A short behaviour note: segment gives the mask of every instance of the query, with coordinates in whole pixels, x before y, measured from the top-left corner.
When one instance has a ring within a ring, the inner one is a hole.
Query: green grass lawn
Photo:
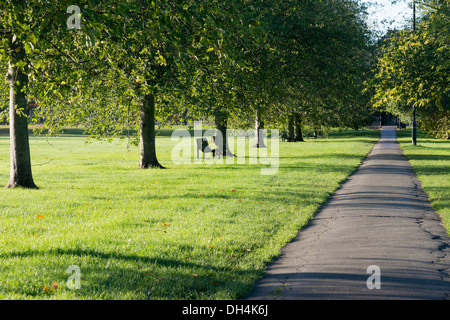
[[[424,189],[428,194],[433,207],[441,216],[448,233],[450,234],[450,141],[431,138],[419,132],[417,139],[417,145],[413,146],[411,142],[411,130],[402,130],[397,132],[398,139],[401,147],[415,171]]]
[[[159,160],[168,170],[138,170],[139,150],[134,147],[128,150],[124,141],[116,140],[112,143],[94,142],[86,145],[83,137],[30,137],[34,179],[40,190],[8,189],[0,187],[0,299],[236,299],[247,293],[263,274],[265,267],[311,218],[320,206],[357,167],[378,139],[379,131],[357,131],[331,132],[328,139],[309,140],[302,143],[280,142],[280,167],[276,175],[260,175],[262,165],[236,164],[175,165],[171,161],[171,151],[176,142],[166,133],[157,138]],[[0,135],[0,183],[6,186],[9,176],[9,141],[7,135]],[[81,289],[70,289],[66,282],[71,275],[65,272],[72,264],[80,268]]]

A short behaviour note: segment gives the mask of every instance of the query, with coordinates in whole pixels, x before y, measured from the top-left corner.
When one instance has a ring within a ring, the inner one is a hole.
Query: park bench
[[[211,152],[213,157],[215,157],[216,153],[216,151],[220,151],[220,148],[214,149],[211,148],[206,138],[198,138],[200,139],[196,139],[197,145],[197,160],[199,157],[199,151],[202,151],[203,155],[203,159],[205,159],[205,153],[207,153]],[[220,158],[221,154],[221,152],[217,152],[218,157]]]

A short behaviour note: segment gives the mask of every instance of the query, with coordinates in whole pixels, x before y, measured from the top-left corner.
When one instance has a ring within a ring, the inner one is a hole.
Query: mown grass
[[[413,146],[411,142],[411,130],[401,130],[397,132],[398,140],[402,149],[415,171],[425,191],[429,196],[432,206],[441,216],[445,227],[450,235],[450,141],[428,137],[424,134],[418,131],[417,145]]]
[[[194,164],[174,165],[171,160],[171,151],[176,143],[167,133],[157,138],[159,160],[168,170],[138,170],[139,150],[134,147],[127,149],[124,141],[116,140],[112,143],[86,143],[83,137],[30,137],[34,179],[40,190],[0,189],[0,299],[236,299],[248,292],[256,280],[262,276],[265,267],[311,218],[317,210],[360,163],[378,139],[379,131],[357,131],[331,132],[328,139],[308,140],[302,143],[280,142],[280,167],[276,175],[261,175],[261,164]],[[0,183],[6,185],[9,174],[9,143],[7,135],[0,135]],[[81,274],[81,289],[70,289],[66,282],[70,275],[65,272],[72,265],[79,266]],[[50,289],[54,283],[58,289]]]

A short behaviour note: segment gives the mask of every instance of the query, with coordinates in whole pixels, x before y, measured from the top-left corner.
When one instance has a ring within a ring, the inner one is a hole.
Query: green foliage
[[[220,67],[212,65],[198,72],[203,85],[202,89],[196,89],[193,95],[200,101],[195,110],[197,114],[227,113],[236,127],[253,127],[256,110],[261,115],[267,126],[284,126],[287,117],[293,113],[299,113],[307,121],[333,126],[362,126],[368,114],[368,96],[362,93],[363,82],[368,76],[369,66],[366,60],[369,36],[361,7],[353,1],[278,1],[248,1],[235,11],[233,18],[224,19],[223,51],[229,59],[221,62]]]
[[[433,207],[441,217],[444,225],[450,235],[450,144],[446,141],[430,137],[420,131],[418,133],[418,139],[419,143],[415,146],[411,145],[411,130],[398,131],[398,140],[402,149],[415,171],[425,191],[429,196],[429,201]]]
[[[436,136],[449,138],[450,108],[450,93],[449,89],[450,79],[448,71],[450,67],[450,37],[449,4],[448,0],[431,1],[432,7],[428,6],[421,23],[416,31],[406,30],[390,33],[385,40],[381,49],[374,80],[372,83],[375,89],[374,102],[375,107],[383,107],[405,118],[411,118],[412,105],[416,107],[419,124],[423,129]]]
[[[80,29],[69,29],[66,22],[70,15],[65,11],[74,2],[68,1],[60,1],[56,3],[40,0],[30,1],[4,1],[0,3],[0,9],[2,13],[0,17],[0,27],[3,31],[4,36],[0,44],[0,53],[1,61],[7,66],[8,62],[22,70],[28,79],[26,86],[22,90],[26,93],[28,101],[38,107],[33,114],[37,118],[43,117],[46,121],[46,127],[50,129],[49,133],[56,131],[75,113],[71,108],[76,107],[74,101],[80,101],[84,94],[90,92],[83,92],[89,79],[99,73],[99,66],[93,56],[98,54],[100,45],[95,46],[94,40],[96,21],[89,15],[93,13],[87,10],[82,13],[83,21]],[[19,51],[24,54],[18,55]]]
[[[83,17],[93,29],[87,30],[91,46],[82,54],[94,64],[93,70],[78,77],[81,81],[71,87],[73,91],[64,93],[67,103],[62,104],[51,99],[40,110],[40,116],[46,119],[44,130],[54,132],[63,125],[85,124],[87,133],[96,138],[109,137],[128,132],[139,132],[139,109],[145,95],[150,94],[155,97],[157,113],[156,120],[168,121],[185,109],[186,92],[192,84],[192,72],[202,60],[215,56],[220,56],[221,30],[216,25],[211,15],[213,1],[185,1],[120,2],[97,1],[90,6],[83,6]],[[54,114],[58,115],[54,121],[48,119],[53,119]],[[82,38],[75,41],[79,45]]]
[[[55,6],[43,0],[32,0],[15,5],[16,1],[4,1],[0,8],[7,13],[1,17],[0,24],[6,31],[8,41],[2,41],[0,53],[6,61],[12,61],[25,72],[29,80],[26,89],[29,100],[35,102],[38,107],[32,112],[36,120],[44,119],[43,133],[52,134],[69,125],[83,125],[89,135],[94,138],[113,137],[125,133],[138,133],[143,121],[143,112],[156,121],[167,123],[174,122],[181,117],[196,120],[219,114],[230,119],[235,126],[245,127],[251,125],[257,112],[268,126],[278,126],[294,113],[316,126],[362,126],[367,115],[367,95],[361,93],[362,84],[368,73],[367,53],[369,36],[364,19],[363,8],[354,0],[322,1],[318,0],[248,1],[189,0],[167,1],[84,1],[79,4],[82,19],[80,29],[70,29],[66,27],[68,0],[61,1]],[[17,59],[11,42],[15,36],[17,48],[23,48],[24,58]],[[155,100],[156,114],[144,105]],[[153,130],[140,140],[155,139]],[[148,143],[154,153],[154,144]]]
[[[182,113],[194,120],[218,113],[228,114],[235,125],[248,126],[252,125],[255,111],[259,110],[267,124],[277,126],[280,120],[295,111],[301,113],[307,121],[333,126],[361,126],[367,114],[367,97],[361,94],[362,83],[367,75],[368,65],[366,61],[368,35],[360,7],[352,1],[336,1],[332,3],[317,1],[282,1],[274,5],[272,1],[211,1],[202,2],[182,1],[175,5],[160,1],[144,5],[133,3],[106,6],[98,15],[97,10],[84,8],[93,18],[93,52],[99,52],[90,57],[99,65],[98,75],[78,88],[77,104],[83,111],[75,116],[62,105],[43,109],[41,116],[47,119],[56,112],[61,122],[47,121],[48,127],[84,121],[88,117],[87,129],[94,137],[109,136],[132,128],[132,132],[138,132],[138,107],[143,94],[156,92],[157,120],[167,122]],[[93,110],[104,110],[103,116]]]

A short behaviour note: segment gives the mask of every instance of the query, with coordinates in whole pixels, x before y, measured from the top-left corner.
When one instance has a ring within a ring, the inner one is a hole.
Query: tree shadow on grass
[[[356,154],[348,153],[341,153],[337,152],[335,153],[331,153],[309,154],[304,154],[292,156],[281,156],[277,158],[282,159],[311,159],[315,160],[320,159],[343,159],[347,160],[348,159],[361,160],[364,156]],[[313,161],[312,166],[314,163]]]
[[[448,175],[450,171],[450,165],[438,165],[428,166],[418,165],[416,166],[415,167],[415,172],[419,175],[423,175],[436,176],[443,175],[447,174]]]
[[[299,184],[298,188],[294,188],[290,189],[286,188],[283,190],[276,188],[271,189],[256,195],[248,196],[241,198],[239,194],[230,194],[229,189],[225,192],[214,191],[213,193],[204,193],[200,195],[196,192],[191,192],[183,194],[159,195],[143,195],[138,198],[144,200],[153,199],[161,200],[184,199],[201,200],[218,201],[222,200],[235,201],[252,201],[268,203],[279,203],[284,204],[288,203],[295,204],[301,204],[305,206],[312,204],[316,204],[320,199],[326,198],[332,193],[330,192],[313,190],[314,191],[309,191],[310,185],[305,185],[301,188]]]
[[[334,143],[357,143],[355,142],[361,143],[372,144],[378,141],[378,137],[374,136],[369,136],[365,138],[357,139],[359,138],[354,138],[354,136],[350,136],[347,138],[336,137],[332,137],[325,139],[320,139],[322,138],[316,139],[310,139],[306,141],[308,142],[321,143],[325,144]],[[286,144],[293,144],[291,143],[287,143],[286,141]],[[297,143],[301,144],[301,141]]]
[[[214,295],[218,292],[230,292],[230,299],[234,299],[249,290],[253,283],[242,281],[238,279],[254,279],[262,274],[259,270],[235,270],[231,267],[217,267],[211,264],[195,262],[186,259],[184,260],[100,251],[92,249],[64,249],[59,248],[46,250],[32,250],[0,254],[0,259],[20,258],[24,262],[29,258],[36,256],[53,256],[61,259],[61,265],[53,268],[60,269],[58,273],[64,272],[68,266],[67,262],[77,258],[76,260],[84,259],[83,265],[80,269],[81,288],[72,292],[63,286],[60,290],[64,290],[69,294],[73,294],[79,299],[169,299],[214,299]],[[14,288],[1,286],[0,291],[8,295],[39,296],[51,298],[42,291],[34,290],[23,286]]]
[[[448,155],[440,154],[408,154],[407,158],[409,159],[407,160],[418,161],[449,161],[450,163],[450,149],[447,149]]]

